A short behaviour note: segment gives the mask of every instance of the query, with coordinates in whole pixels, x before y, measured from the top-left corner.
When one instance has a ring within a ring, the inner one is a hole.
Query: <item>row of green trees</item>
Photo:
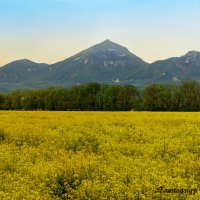
[[[101,111],[123,111],[136,110],[159,111],[200,111],[200,84],[195,81],[187,81],[182,83],[179,85],[172,85],[154,84],[146,87],[142,90],[139,90],[135,87],[131,85],[113,85],[94,83],[90,83],[83,85],[78,85],[70,88],[54,87],[45,89],[24,91],[18,90],[8,94],[0,94],[0,110],[49,110],[53,111],[60,110]]]

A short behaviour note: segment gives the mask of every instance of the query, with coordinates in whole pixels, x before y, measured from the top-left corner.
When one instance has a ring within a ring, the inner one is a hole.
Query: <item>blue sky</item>
[[[0,0],[0,66],[11,61],[26,58],[38,62],[53,63],[64,59],[84,49],[102,41],[108,39],[127,47],[132,52],[146,61],[152,62],[158,59],[163,59],[174,56],[179,56],[184,54],[190,50],[195,50],[200,51],[200,0]]]

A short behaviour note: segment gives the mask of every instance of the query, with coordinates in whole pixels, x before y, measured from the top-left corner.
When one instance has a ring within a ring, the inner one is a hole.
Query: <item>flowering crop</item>
[[[163,113],[143,112],[43,112],[37,111],[33,112],[19,111],[0,111],[0,199],[4,200],[40,199],[45,200],[58,199],[81,199],[102,200],[111,199],[115,200],[148,199],[193,199],[200,200],[200,113],[179,113],[167,112]]]

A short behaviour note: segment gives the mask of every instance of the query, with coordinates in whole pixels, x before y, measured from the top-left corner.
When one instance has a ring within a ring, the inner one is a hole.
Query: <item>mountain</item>
[[[130,52],[127,48],[110,41],[111,40],[106,40],[101,43],[87,49],[69,58],[59,62],[51,65],[34,63],[34,62],[27,60],[23,60],[15,61],[4,66],[0,70],[0,91],[10,90],[19,88],[24,89],[35,88],[39,88],[51,86],[70,86],[79,83],[85,83],[89,82],[94,81],[102,83],[112,83],[119,82],[123,84],[128,83],[132,83],[137,85],[137,82],[142,82],[145,76],[145,72],[149,64],[144,61]]]
[[[189,51],[188,53],[183,56],[179,57],[170,58],[162,61],[157,61],[151,64],[148,69],[148,74],[151,74],[153,83],[154,82],[178,82],[184,80],[200,80],[200,52],[194,51]]]
[[[140,79],[143,71],[147,68],[148,64],[141,59],[130,52],[124,47],[107,40],[103,42],[81,52],[63,61],[56,63],[51,66],[52,70],[48,72],[48,77],[55,82],[60,84],[67,83],[74,84],[78,82],[81,83],[85,83],[90,81],[105,82],[111,83],[115,80],[118,79],[123,83],[131,78],[136,79]]]
[[[200,52],[194,51],[190,51],[186,54],[180,57],[176,57],[157,61],[151,64],[147,63],[129,51],[128,49],[109,40],[106,40],[101,43],[91,47],[69,58],[51,65],[36,63],[26,59],[15,61],[8,64],[0,68],[0,92],[5,91],[10,91],[16,89],[23,89],[42,88],[52,86],[71,86],[80,82],[80,84],[94,81],[102,83],[121,84],[132,84],[138,87],[143,87],[150,84],[157,83],[168,83],[179,82],[182,80],[200,80]]]
[[[39,64],[26,59],[21,59],[23,60],[18,60],[10,63],[0,68],[0,91],[7,91],[17,89],[21,89],[38,88],[42,86],[48,85],[49,84],[45,83],[44,78],[46,72],[49,67],[49,65],[45,64]]]
[[[27,81],[33,80],[34,81],[38,80],[45,72],[47,70],[48,66],[47,64],[39,64],[26,59],[22,59],[24,60],[20,60],[12,62],[0,68],[0,82],[11,82],[11,83]]]

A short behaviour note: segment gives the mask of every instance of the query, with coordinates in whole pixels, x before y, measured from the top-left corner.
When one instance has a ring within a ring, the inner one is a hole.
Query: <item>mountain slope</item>
[[[183,56],[179,57],[170,58],[166,60],[161,61],[157,61],[153,63],[149,66],[148,73],[152,75],[152,80],[158,82],[162,81],[165,82],[177,82],[183,80],[200,80],[200,52],[194,51],[189,51],[188,53]]]

